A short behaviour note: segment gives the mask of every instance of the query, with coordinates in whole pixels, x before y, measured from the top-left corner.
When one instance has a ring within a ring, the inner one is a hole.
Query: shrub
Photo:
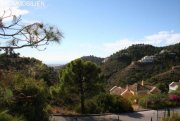
[[[117,113],[126,112],[133,111],[133,110],[129,101],[122,97],[108,94],[102,94],[98,96],[97,99],[97,105],[101,108],[101,112],[106,113],[104,112],[109,113],[107,112],[112,113]]]
[[[0,86],[0,106],[1,108],[5,108],[11,104],[12,102],[13,93],[10,89],[6,88]]]
[[[97,96],[90,100],[86,101],[85,106],[86,113],[118,113],[127,112],[131,112],[133,111],[133,107],[132,109],[130,102],[122,97],[108,94],[101,94]],[[77,112],[79,109],[80,108],[77,108]]]
[[[166,95],[164,94],[151,94],[147,96],[139,99],[139,104],[144,107],[148,108],[157,109],[162,108],[166,106],[168,106],[168,99]]]
[[[9,111],[0,111],[0,121],[25,121],[22,117],[14,116],[11,115],[7,112]]]
[[[173,116],[162,118],[162,120],[160,121],[180,121],[180,115],[175,113],[176,114],[171,115]]]
[[[180,101],[180,96],[176,95],[170,95],[169,97],[170,101],[175,101],[176,102]]]
[[[11,112],[22,115],[29,121],[47,121],[48,119],[48,115],[45,111],[47,103],[47,99],[48,93],[46,85],[44,82],[45,81],[30,79],[32,78],[26,78],[26,79],[22,77],[23,78],[17,78],[17,80],[13,81],[12,87],[14,95],[13,104],[9,107]]]
[[[101,113],[101,109],[97,104],[97,100],[93,99],[89,99],[91,100],[87,100],[85,103],[85,113],[88,114],[96,114]],[[80,113],[81,112],[80,109],[80,105],[78,105],[75,109],[76,112]]]

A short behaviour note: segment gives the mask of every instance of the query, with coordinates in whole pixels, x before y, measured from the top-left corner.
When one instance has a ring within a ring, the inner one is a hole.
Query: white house
[[[171,52],[165,49],[164,49],[162,50],[161,50],[159,54],[169,53]]]
[[[109,58],[105,58],[102,62],[103,63],[107,62]]]
[[[169,84],[169,92],[171,92],[177,90],[180,85],[180,81],[178,82],[173,82]]]
[[[139,62],[144,63],[150,63],[154,62],[154,57],[156,56],[145,56],[140,60],[139,61]]]

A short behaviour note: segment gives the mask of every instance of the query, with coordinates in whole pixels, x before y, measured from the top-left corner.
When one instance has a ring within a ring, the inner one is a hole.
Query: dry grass
[[[57,107],[53,107],[49,110],[47,111],[51,114],[56,114],[69,115],[73,115],[78,114],[76,112],[68,110],[68,109]]]

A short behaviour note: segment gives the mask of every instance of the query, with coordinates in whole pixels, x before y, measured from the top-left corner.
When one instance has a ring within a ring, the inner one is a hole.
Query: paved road
[[[157,121],[157,111],[155,110],[150,110],[148,111],[136,112],[132,113],[128,113],[117,115],[112,115],[90,116],[86,117],[88,116],[81,117],[83,116],[77,116],[79,117],[73,116],[55,116],[53,117],[57,120],[56,121],[151,121],[151,117],[152,119],[152,121]],[[164,110],[159,110],[158,113],[158,121],[160,121],[161,117],[163,117],[165,112]],[[174,110],[173,108],[174,112],[180,113],[180,108],[175,108]],[[173,112],[171,109],[171,113],[173,113]],[[119,117],[119,120],[118,119]]]

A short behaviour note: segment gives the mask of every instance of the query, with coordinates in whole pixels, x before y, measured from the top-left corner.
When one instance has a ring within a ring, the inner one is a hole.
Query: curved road
[[[163,110],[159,110],[158,113],[158,120],[157,119],[157,111],[155,110],[150,110],[146,111],[130,113],[127,113],[118,115],[112,114],[108,115],[92,116],[63,116],[59,115],[58,117],[58,115],[53,117],[55,120],[55,121],[160,121],[161,118],[164,117],[165,113],[167,114],[167,111]],[[173,108],[175,109],[171,109],[171,115],[173,112],[180,113],[180,108]],[[152,117],[152,120],[151,119]]]

